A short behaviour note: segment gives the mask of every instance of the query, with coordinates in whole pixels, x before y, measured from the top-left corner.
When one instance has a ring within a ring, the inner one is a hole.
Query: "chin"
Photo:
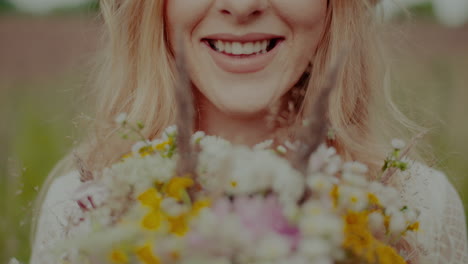
[[[219,101],[216,105],[218,109],[226,114],[234,116],[247,118],[256,116],[261,115],[267,113],[271,105],[270,101],[264,100],[259,100],[254,98],[250,98],[246,100],[245,98],[240,98],[232,99],[227,98],[224,100]]]

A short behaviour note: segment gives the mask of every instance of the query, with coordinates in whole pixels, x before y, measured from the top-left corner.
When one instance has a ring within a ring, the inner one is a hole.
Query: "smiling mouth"
[[[203,43],[204,42],[214,51],[228,55],[235,56],[248,56],[268,53],[276,47],[284,38],[270,38],[272,39],[258,40],[260,41],[242,42],[230,41],[211,39],[203,39]]]

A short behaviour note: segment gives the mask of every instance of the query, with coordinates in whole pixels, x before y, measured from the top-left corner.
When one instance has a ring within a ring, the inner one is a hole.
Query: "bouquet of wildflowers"
[[[288,157],[301,151],[300,144],[288,143],[274,147],[271,140],[261,143],[252,148],[234,145],[223,139],[198,132],[190,136],[186,146],[180,146],[179,134],[176,127],[169,127],[162,137],[153,141],[143,140],[135,144],[132,151],[119,162],[104,170],[101,177],[88,183],[99,190],[99,196],[88,195],[78,201],[85,214],[84,220],[91,226],[90,232],[63,244],[57,255],[64,263],[102,263],[125,264],[129,263],[160,264],[181,263],[185,264],[264,263],[406,263],[395,244],[409,233],[418,231],[418,216],[416,208],[409,208],[400,201],[398,190],[376,181],[368,181],[366,165],[356,162],[343,162],[334,149],[322,145],[309,155],[300,169]],[[405,169],[405,164],[401,159],[402,142],[394,141],[394,151],[385,162],[384,172],[396,168]],[[117,121],[124,127],[131,127],[123,114]],[[141,129],[142,125],[136,125],[133,130]],[[185,155],[188,150],[196,155]]]

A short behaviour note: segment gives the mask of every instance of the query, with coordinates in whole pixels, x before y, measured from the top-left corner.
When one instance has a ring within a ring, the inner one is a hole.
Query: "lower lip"
[[[262,70],[271,63],[278,51],[283,42],[284,41],[279,41],[273,49],[268,52],[262,54],[246,55],[232,55],[218,52],[212,49],[207,43],[203,42],[202,43],[208,50],[216,65],[223,70],[230,73],[243,74],[250,73],[254,73]]]

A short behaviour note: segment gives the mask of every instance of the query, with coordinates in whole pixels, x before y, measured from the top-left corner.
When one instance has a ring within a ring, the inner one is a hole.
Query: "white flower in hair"
[[[406,145],[406,144],[403,140],[399,139],[393,139],[391,143],[394,148],[397,149],[403,149]]]
[[[127,121],[128,116],[127,113],[121,113],[116,117],[115,122],[119,125],[124,125]]]

